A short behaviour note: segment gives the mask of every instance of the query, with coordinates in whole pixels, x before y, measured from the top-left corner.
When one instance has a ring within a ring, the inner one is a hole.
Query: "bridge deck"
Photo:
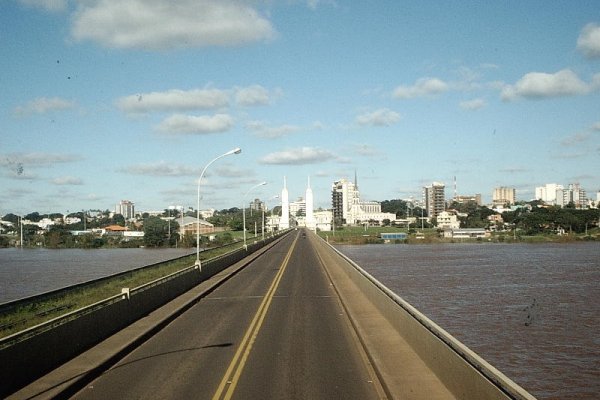
[[[346,261],[310,232],[305,237],[298,231],[234,265],[9,397],[13,399],[53,398],[58,395],[80,398],[106,398],[125,397],[148,398],[298,398],[343,398],[450,399],[455,397],[398,331],[367,298],[341,266]]]

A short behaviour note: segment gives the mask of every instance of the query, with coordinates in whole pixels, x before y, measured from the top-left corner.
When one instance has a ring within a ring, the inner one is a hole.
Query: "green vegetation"
[[[4,337],[72,311],[92,304],[120,293],[122,288],[134,288],[163,277],[193,265],[195,258],[195,253],[190,256],[175,260],[163,262],[156,265],[127,273],[114,278],[74,289],[56,297],[26,304],[14,309],[0,312],[0,337]],[[207,250],[201,253],[201,260],[211,259],[232,251],[241,247],[239,241],[226,246]]]

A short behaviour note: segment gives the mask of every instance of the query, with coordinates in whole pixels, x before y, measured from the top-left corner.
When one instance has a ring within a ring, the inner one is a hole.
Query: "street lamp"
[[[245,202],[246,197],[250,191],[260,186],[266,185],[268,183],[264,181],[252,187],[244,194],[243,199],[243,208],[242,206],[243,212],[243,238],[244,246],[245,250],[247,248],[246,241],[246,232],[245,211]]]
[[[201,270],[201,264],[199,255],[200,251],[199,249],[200,241],[200,186],[203,175],[204,176],[205,172],[210,165],[217,160],[223,157],[234,154],[240,154],[242,149],[238,147],[227,152],[215,158],[208,163],[204,168],[198,180],[197,191],[197,210],[196,243],[196,260],[195,264],[198,269]]]

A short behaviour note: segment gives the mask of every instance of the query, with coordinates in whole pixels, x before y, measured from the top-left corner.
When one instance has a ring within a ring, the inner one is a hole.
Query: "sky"
[[[489,203],[494,187],[515,187],[518,200],[532,200],[536,185],[580,183],[593,199],[600,188],[600,7],[597,1],[411,1],[273,0],[267,1],[183,0],[5,0],[0,3],[0,215],[113,209],[121,199],[135,202],[136,211],[162,210],[171,206],[195,207],[200,186],[201,209],[241,207],[256,197],[266,201],[269,209],[277,204],[285,176],[291,200],[304,196],[309,177],[317,207],[330,208],[332,182],[357,177],[362,200],[421,199],[423,186],[436,182],[445,182],[447,199],[456,191],[461,195],[479,194]],[[242,153],[214,159],[237,147]]]

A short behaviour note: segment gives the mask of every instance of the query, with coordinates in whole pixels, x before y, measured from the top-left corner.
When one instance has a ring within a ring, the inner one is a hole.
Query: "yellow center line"
[[[231,399],[252,348],[252,347],[261,327],[277,288],[290,259],[298,239],[298,235],[292,244],[279,270],[269,288],[241,342],[239,347],[235,354],[212,399],[217,400],[222,398],[225,400]],[[226,392],[224,393],[226,387]]]

